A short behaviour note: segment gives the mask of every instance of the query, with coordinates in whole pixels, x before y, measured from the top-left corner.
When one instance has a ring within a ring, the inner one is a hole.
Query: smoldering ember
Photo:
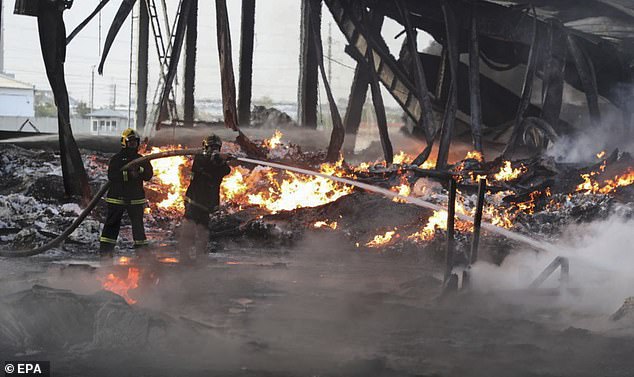
[[[2,48],[0,71],[0,353],[3,362],[50,362],[51,376],[632,376],[634,369],[634,151],[632,124],[634,49],[634,6],[627,0],[550,1],[440,0],[329,0],[216,2],[192,0],[99,2],[93,10],[69,1],[16,0],[13,14],[2,12],[1,41],[11,35],[10,26],[36,18],[44,66],[33,77],[47,77],[50,102],[10,72],[12,56],[31,54],[37,41],[22,39],[23,47]],[[128,97],[125,106],[99,104],[92,77],[90,104],[79,105],[70,78],[81,75],[69,68],[78,44],[87,42],[99,49],[92,68],[106,79],[121,69],[118,49],[129,48]],[[286,34],[297,31],[299,59],[288,59],[288,46],[261,50],[270,35]],[[283,4],[298,11],[297,20],[277,16],[275,29],[254,25]],[[297,103],[264,96],[262,87],[297,91]],[[274,56],[277,77],[259,77],[263,56]],[[216,35],[213,49],[198,40],[198,31]],[[203,67],[214,67],[218,80],[204,79]],[[211,9],[216,17],[210,21],[201,12]]]

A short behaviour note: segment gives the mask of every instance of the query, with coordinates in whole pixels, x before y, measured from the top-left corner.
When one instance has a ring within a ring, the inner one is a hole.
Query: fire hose
[[[397,198],[411,204],[437,211],[446,210],[444,207],[415,197],[404,196],[389,190],[354,180],[325,174],[306,169],[299,168],[277,163],[242,157],[232,156],[237,160],[245,163],[271,167],[277,169],[291,171],[302,174],[320,177],[356,187],[383,195],[390,198]],[[110,186],[110,182],[106,182],[101,188],[82,212],[64,232],[46,244],[31,250],[0,250],[0,257],[25,257],[38,255],[59,245],[77,228],[94,208]],[[536,240],[526,236],[486,222],[482,222],[482,228],[499,234],[513,240],[521,242],[541,250],[554,250],[554,245],[545,242]],[[141,157],[130,162],[123,167],[122,171],[146,161],[177,156],[186,156],[204,153],[202,148],[195,149],[185,149],[168,151],[151,154]],[[463,221],[474,222],[474,218],[464,214],[456,213],[457,217]]]
[[[71,235],[74,230],[82,223],[99,202],[102,196],[106,193],[110,186],[110,180],[99,189],[99,190],[81,213],[65,231],[55,238],[42,246],[29,250],[0,250],[0,257],[26,257],[38,255],[58,246]],[[202,147],[195,149],[185,149],[168,151],[145,155],[130,162],[121,168],[121,172],[131,167],[136,166],[143,162],[150,160],[179,156],[193,155],[202,153]]]

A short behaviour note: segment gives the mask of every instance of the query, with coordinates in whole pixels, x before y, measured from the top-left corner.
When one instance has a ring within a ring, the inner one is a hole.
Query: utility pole
[[[111,107],[113,110],[116,109],[116,98],[117,92],[116,83],[113,83],[112,86],[112,102]]]
[[[95,69],[96,65],[92,65],[91,70],[91,77],[90,96],[90,107],[92,113],[94,110],[94,89]]]
[[[2,0],[0,0],[0,73],[4,73],[4,27],[3,18],[4,14],[3,9],[3,4]]]

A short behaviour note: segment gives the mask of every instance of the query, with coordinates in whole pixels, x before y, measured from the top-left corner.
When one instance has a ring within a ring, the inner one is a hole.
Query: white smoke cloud
[[[554,301],[571,309],[597,315],[609,315],[618,309],[626,298],[634,295],[634,220],[616,214],[607,219],[584,224],[573,225],[566,229],[552,251],[536,253],[525,251],[515,253],[506,258],[501,267],[482,262],[476,264],[473,269],[473,285],[476,290],[485,291],[495,291],[525,289],[540,272],[558,256],[568,257],[570,264],[570,281],[569,286],[579,293],[572,296],[564,295]],[[557,271],[544,283],[543,287],[555,287],[559,285],[559,271]]]

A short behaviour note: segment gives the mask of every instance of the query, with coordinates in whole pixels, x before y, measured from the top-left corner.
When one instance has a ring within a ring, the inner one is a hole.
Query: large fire
[[[305,207],[314,207],[334,201],[341,197],[349,194],[353,191],[353,187],[335,182],[323,177],[306,176],[289,172],[283,172],[266,168],[255,168],[250,172],[245,168],[235,167],[225,181],[222,188],[222,196],[227,200],[231,200],[233,204],[241,207],[248,206],[257,206],[266,210],[271,213],[275,213]],[[343,159],[334,164],[326,163],[321,165],[319,170],[322,174],[342,177],[348,175],[342,166]]]
[[[187,186],[183,176],[183,168],[190,164],[188,159],[183,156],[176,156],[167,158],[152,160],[152,166],[154,171],[154,175],[160,186],[160,191],[167,195],[167,198],[155,205],[161,209],[165,209],[176,210],[182,212],[184,209],[184,203],[183,199]],[[152,147],[148,154],[158,153],[182,148],[179,144],[178,146]]]
[[[107,290],[119,295],[125,299],[128,304],[134,304],[138,301],[129,296],[129,291],[138,287],[138,285],[140,274],[140,270],[135,267],[129,267],[127,270],[127,276],[123,277],[118,276],[114,273],[109,273],[106,277],[99,279],[101,281],[103,290]]]
[[[268,213],[276,213],[304,207],[316,207],[336,200],[353,192],[353,187],[335,182],[325,178],[304,175],[262,167],[249,168],[232,164],[231,173],[225,178],[221,187],[221,198],[232,210],[257,207]],[[402,151],[395,154],[393,162],[397,169],[386,167],[384,161],[365,162],[355,166],[345,165],[342,159],[335,163],[321,164],[318,169],[322,174],[340,177],[355,177],[372,171],[373,167],[391,168],[386,170],[378,169],[380,175],[385,171],[399,178],[398,184],[392,185],[391,190],[403,196],[417,195],[433,202],[441,202],[447,196],[431,190],[414,190],[403,170],[407,165],[411,165],[415,157]],[[191,160],[183,157],[176,157],[153,161],[157,186],[168,197],[157,205],[158,209],[183,210],[183,198],[188,182],[186,175]],[[500,227],[512,228],[521,215],[531,215],[537,211],[539,199],[550,195],[550,189],[530,193],[524,201],[504,202],[500,199],[514,194],[511,190],[487,195],[483,216],[484,220]],[[634,171],[629,167],[625,173],[609,179],[598,179],[605,170],[607,162],[604,162],[597,171],[581,175],[583,182],[577,186],[576,192],[587,194],[605,194],[613,192],[618,187],[634,184]],[[510,161],[504,161],[499,171],[481,174],[477,171],[467,172],[474,183],[480,178],[488,178],[493,187],[496,182],[513,181],[529,170],[522,164],[513,165]],[[447,230],[447,211],[434,211],[423,227],[405,238],[418,242],[432,240],[439,231]],[[261,145],[276,154],[269,153],[269,158],[287,158],[288,147],[282,142],[282,133],[277,130],[272,137],[263,141]],[[375,236],[364,245],[370,247],[380,247],[394,243],[400,237],[396,228]],[[455,209],[458,214],[475,216],[475,205],[473,195],[470,199],[459,193]],[[335,230],[340,229],[335,221],[324,219],[310,224],[310,227]],[[462,232],[472,232],[473,224],[455,219],[456,230]],[[483,162],[483,154],[474,151],[467,153],[465,158]],[[432,160],[420,165],[425,169],[433,169],[436,163]],[[151,153],[178,148],[170,146],[163,148],[152,148]],[[463,162],[456,167],[456,171],[463,171],[467,165]],[[604,152],[596,157],[604,157]]]

